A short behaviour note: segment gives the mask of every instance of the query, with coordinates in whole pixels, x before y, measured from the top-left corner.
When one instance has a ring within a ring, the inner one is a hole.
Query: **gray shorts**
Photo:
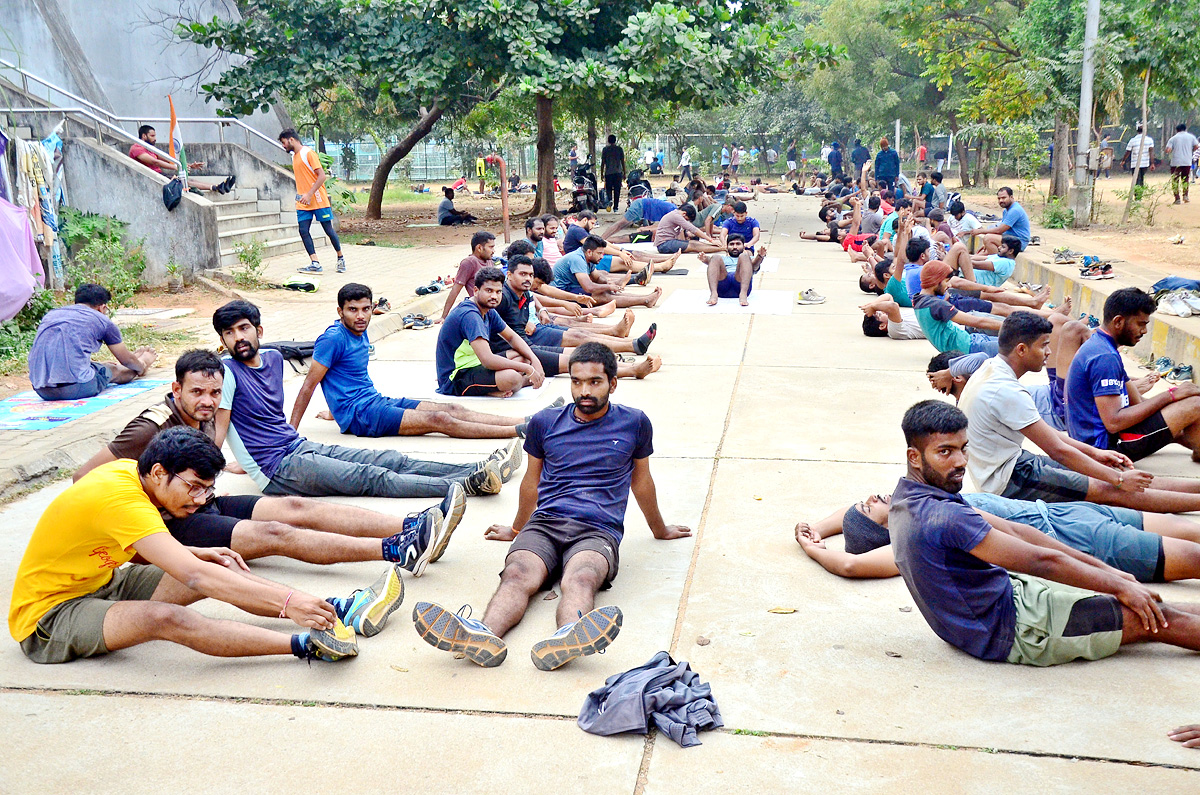
[[[151,565],[128,564],[113,571],[113,576],[109,583],[91,594],[75,598],[54,606],[38,621],[35,631],[20,644],[25,655],[35,663],[51,664],[68,662],[76,658],[107,654],[108,650],[103,638],[103,625],[107,611],[119,601],[149,601],[164,574],[163,570]]]
[[[542,587],[548,589],[561,579],[562,574],[571,558],[580,552],[593,551],[602,555],[608,563],[608,571],[601,588],[607,590],[617,575],[619,566],[618,540],[611,532],[592,527],[571,519],[535,515],[521,530],[511,545],[506,560],[514,551],[523,550],[536,554],[545,565],[548,573]]]
[[[1086,499],[1089,483],[1087,476],[1064,467],[1050,458],[1022,450],[1014,466],[1009,483],[1000,495],[1007,498],[1030,501],[1039,500],[1049,503],[1081,501]]]

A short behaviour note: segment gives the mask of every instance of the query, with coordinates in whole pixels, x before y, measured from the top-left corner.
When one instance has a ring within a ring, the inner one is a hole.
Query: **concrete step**
[[[231,199],[232,198],[223,201],[217,200],[228,197],[213,196],[218,219],[231,216],[237,216],[254,213],[258,212],[256,201]]]
[[[270,223],[279,220],[273,215],[268,217],[268,223],[257,226],[218,232],[218,236],[222,249],[231,246],[234,241],[241,240],[249,241],[256,238],[264,242],[298,234],[296,226],[279,223]]]
[[[233,232],[240,230],[263,228],[289,224],[295,229],[296,223],[294,215],[287,217],[281,212],[247,212],[242,214],[218,216],[217,220],[219,233]]]
[[[236,199],[240,201],[253,201],[257,202],[258,198],[258,190],[255,188],[247,188],[238,186],[236,189]]]
[[[261,213],[278,213],[282,211],[281,202],[278,200],[257,200],[257,211]]]
[[[263,257],[265,259],[304,251],[303,243],[297,234],[297,236],[272,240],[265,243]],[[233,242],[227,244],[223,239],[220,254],[220,267],[228,269],[238,266],[237,252],[232,248]],[[328,239],[323,237],[314,238],[314,248],[319,249],[328,246]]]

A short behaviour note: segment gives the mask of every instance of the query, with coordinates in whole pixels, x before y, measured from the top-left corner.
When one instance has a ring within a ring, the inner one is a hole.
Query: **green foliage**
[[[1041,225],[1047,228],[1060,229],[1073,227],[1074,223],[1074,212],[1071,208],[1065,207],[1059,197],[1053,197],[1045,206],[1041,219]]]
[[[333,211],[340,214],[348,210],[350,206],[357,202],[357,194],[345,187],[340,179],[332,172],[333,160],[332,156],[319,152],[318,157],[321,167],[326,171],[326,181],[324,185],[330,200]]]
[[[37,328],[45,314],[57,306],[55,294],[48,290],[36,289],[27,303],[14,318],[0,323],[0,372],[6,374],[13,371],[10,360],[16,360],[16,369],[26,359],[36,333]]]
[[[1128,190],[1114,189],[1114,195],[1127,202],[1129,218],[1139,220],[1146,226],[1153,226],[1157,211],[1161,202],[1171,191],[1170,181],[1157,186],[1145,184],[1141,185],[1134,185],[1132,191]]]
[[[264,268],[263,255],[266,246],[260,239],[255,238],[250,241],[238,241],[234,243],[234,250],[238,259],[241,269],[234,272],[233,277],[236,284],[249,289],[257,289],[266,285],[262,277]]]
[[[136,292],[146,285],[142,278],[147,265],[140,240],[130,244],[125,238],[126,223],[112,217],[80,212],[73,208],[63,207],[60,235],[68,250],[65,272],[65,282],[68,290],[85,283],[99,283],[112,293],[109,308],[118,309],[130,305]]]

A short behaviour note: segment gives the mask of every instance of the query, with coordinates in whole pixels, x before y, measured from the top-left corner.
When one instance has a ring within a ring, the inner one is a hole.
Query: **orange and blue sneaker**
[[[504,661],[507,651],[504,641],[480,621],[470,618],[470,607],[465,605],[456,614],[437,604],[428,602],[418,602],[414,608],[413,617],[415,629],[423,640],[438,649],[464,655],[468,659],[483,667],[497,667]]]
[[[402,567],[398,563],[389,567],[371,587],[356,590],[348,597],[332,598],[325,600],[334,607],[340,621],[357,633],[365,637],[372,637],[380,633],[390,617],[401,605],[404,597],[404,587],[400,572]]]
[[[577,621],[564,625],[551,637],[535,644],[531,650],[532,661],[539,670],[548,671],[556,669],[579,657],[603,652],[612,642],[619,633],[623,620],[623,614],[617,606],[611,605],[594,609],[585,615],[581,614]]]

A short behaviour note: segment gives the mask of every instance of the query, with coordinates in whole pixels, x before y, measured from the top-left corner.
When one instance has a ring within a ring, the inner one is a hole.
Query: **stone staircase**
[[[256,239],[264,243],[263,259],[303,251],[303,244],[299,236],[295,212],[281,209],[280,200],[259,200],[257,188],[237,188],[234,192],[224,196],[212,195],[210,200],[216,205],[220,267],[225,268],[236,266],[238,262],[235,244],[239,242],[248,243]],[[328,240],[320,230],[320,225],[313,223],[318,234],[313,235],[315,247],[320,248],[328,245]]]

